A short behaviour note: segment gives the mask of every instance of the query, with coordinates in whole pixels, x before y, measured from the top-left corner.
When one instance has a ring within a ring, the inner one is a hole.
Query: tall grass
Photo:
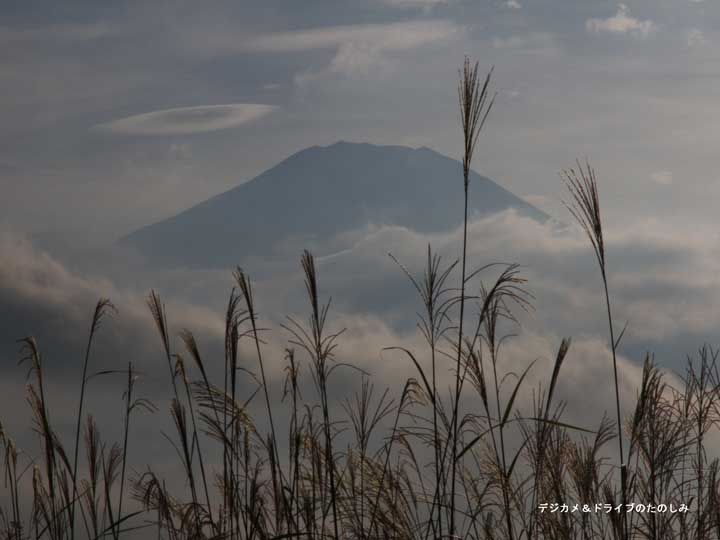
[[[569,169],[561,172],[571,196],[571,201],[565,205],[583,229],[591,243],[598,265],[602,279],[609,332],[609,345],[612,355],[613,379],[615,395],[617,424],[619,431],[622,424],[622,418],[617,363],[617,349],[623,333],[616,340],[613,321],[609,289],[605,248],[598,190],[595,173],[588,162],[584,170],[578,161],[576,169]],[[621,502],[624,506],[628,502],[627,493],[627,471],[623,448],[623,437],[620,431],[617,438],[619,449],[619,456],[621,480]],[[628,529],[627,514],[623,512],[623,539],[628,537]]]
[[[625,416],[620,402],[619,341],[613,319],[597,181],[589,165],[563,172],[570,196],[569,209],[588,236],[600,269],[609,331],[609,352],[615,401],[614,422],[605,416],[596,426],[572,426],[566,420],[566,403],[558,399],[563,366],[573,355],[570,338],[559,340],[554,361],[534,378],[546,382],[529,390],[528,376],[541,365],[531,361],[519,372],[510,371],[505,344],[518,328],[517,312],[532,309],[533,298],[518,265],[489,263],[473,270],[467,249],[470,169],[478,137],[494,101],[489,92],[491,76],[479,77],[478,65],[464,61],[458,86],[463,144],[463,238],[457,259],[446,262],[428,246],[425,266],[419,276],[391,255],[417,293],[421,307],[417,325],[425,345],[419,350],[391,346],[381,351],[384,358],[407,362],[411,372],[398,388],[379,388],[367,373],[342,362],[342,330],[333,323],[330,299],[324,299],[314,256],[305,250],[300,260],[308,306],[306,319],[289,315],[282,327],[286,344],[282,358],[271,358],[249,275],[238,267],[227,305],[222,360],[207,360],[190,329],[174,333],[159,293],[148,295],[149,312],[160,339],[172,399],[163,406],[174,431],[163,442],[177,467],[168,479],[155,469],[138,470],[131,466],[136,449],[132,428],[136,412],[159,414],[154,404],[138,395],[136,361],[117,371],[124,379],[122,438],[118,444],[104,442],[85,396],[93,379],[91,350],[102,319],[114,309],[107,299],[97,303],[84,356],[72,451],[68,454],[52,419],[40,347],[32,337],[22,340],[23,361],[29,366],[27,394],[42,449],[37,459],[23,453],[0,425],[5,481],[4,505],[0,509],[0,534],[8,540],[60,540],[143,537],[153,534],[165,540],[374,539],[675,539],[720,539],[720,460],[710,457],[710,439],[717,434],[720,384],[716,350],[703,346],[676,385],[646,357],[635,404]],[[631,502],[691,507],[691,512],[629,513],[603,510]],[[337,389],[351,379],[360,381],[354,394],[338,396]],[[618,444],[618,462],[607,457],[612,443]],[[571,511],[573,504],[589,505],[593,511]],[[283,364],[284,382],[270,370]],[[548,506],[568,504],[567,512]]]

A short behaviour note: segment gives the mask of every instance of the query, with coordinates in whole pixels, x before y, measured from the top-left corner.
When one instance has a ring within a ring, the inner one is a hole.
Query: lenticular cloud
[[[272,112],[276,107],[263,104],[237,103],[239,104],[230,104],[187,107],[154,111],[120,119],[96,126],[99,130],[118,134],[141,135],[170,135],[199,133],[232,128],[260,118]]]

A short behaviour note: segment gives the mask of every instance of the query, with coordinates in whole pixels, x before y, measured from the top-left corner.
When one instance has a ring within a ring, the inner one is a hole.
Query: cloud
[[[388,50],[406,50],[453,36],[459,32],[460,28],[452,22],[444,20],[430,20],[380,24],[355,25],[324,27],[306,30],[272,33],[255,38],[248,43],[249,48],[265,52],[287,52],[300,50],[331,49],[350,43],[376,44],[380,48]]]
[[[613,410],[612,367],[607,342],[603,295],[590,247],[580,230],[560,232],[510,211],[473,222],[468,227],[470,268],[497,260],[520,262],[537,311],[519,315],[522,325],[517,337],[507,342],[499,364],[503,373],[521,371],[535,359],[539,360],[526,380],[526,390],[546,382],[561,336],[571,336],[574,341],[560,377],[557,397],[568,402],[566,421],[592,428],[603,412]],[[15,373],[15,338],[35,333],[48,360],[55,418],[72,415],[74,388],[92,307],[99,296],[108,296],[119,306],[119,314],[102,325],[92,369],[123,367],[130,358],[144,373],[143,393],[165,404],[168,396],[167,368],[142,294],[118,286],[108,279],[82,276],[22,240],[2,234],[0,243],[0,357],[6,373]],[[640,381],[641,361],[645,350],[655,350],[664,366],[675,367],[720,325],[716,307],[720,299],[718,232],[711,230],[689,233],[658,222],[640,221],[630,227],[606,229],[611,292],[617,324],[630,320],[618,363],[623,407],[629,414]],[[322,299],[334,298],[327,322],[328,332],[347,328],[338,341],[337,358],[369,372],[378,386],[397,392],[413,369],[404,356],[381,351],[386,346],[403,346],[416,352],[419,362],[427,362],[426,348],[414,324],[414,314],[420,307],[411,284],[387,254],[390,250],[412,273],[422,272],[429,242],[449,262],[455,258],[462,243],[462,230],[425,235],[400,227],[370,227],[351,248],[316,261]],[[298,268],[273,270],[258,260],[246,266],[257,278],[254,295],[263,315],[269,379],[278,396],[282,385],[282,352],[288,337],[278,326],[287,312],[304,321],[308,306]],[[178,329],[187,328],[194,331],[207,358],[222,359],[222,306],[212,311],[203,302],[167,296],[174,351]],[[167,276],[153,276],[165,288],[196,288],[200,279],[217,283],[217,275],[178,270]],[[358,379],[339,370],[333,379],[333,403],[352,393]],[[93,403],[110,403],[110,385],[94,385]],[[452,386],[452,363],[447,361],[439,366],[440,387]],[[22,383],[15,383],[1,399],[21,401]],[[255,367],[255,357],[243,342],[243,366]],[[529,390],[518,397],[517,406],[530,407],[532,394]],[[479,275],[488,284],[493,278],[492,269]],[[471,295],[480,288],[478,279],[468,284]],[[200,288],[192,294],[201,299],[208,296]],[[475,313],[477,306],[472,302],[467,313]],[[13,428],[22,424],[13,417]],[[598,389],[588,396],[586,388]]]
[[[672,171],[662,170],[653,173],[650,175],[652,180],[657,183],[661,185],[665,185],[666,186],[672,184],[673,180],[673,176]]]
[[[90,372],[125,369],[130,359],[140,376],[134,396],[151,399],[160,409],[154,414],[139,412],[133,417],[128,458],[134,471],[151,467],[167,479],[169,489],[183,490],[182,477],[176,474],[179,463],[167,459],[173,448],[162,434],[174,433],[168,409],[172,391],[168,376],[168,366],[142,295],[120,288],[108,280],[78,275],[22,239],[2,234],[0,238],[0,303],[4,308],[0,315],[0,407],[4,411],[3,428],[15,439],[21,449],[32,455],[39,450],[27,407],[16,407],[23,402],[25,368],[16,366],[15,338],[31,333],[36,336],[45,360],[45,393],[54,429],[62,442],[72,440],[84,346],[93,306],[98,296],[110,296],[119,308],[118,314],[102,322],[91,358]],[[408,377],[419,377],[406,355],[382,349],[399,345],[415,352],[417,360],[428,369],[430,358],[422,338],[417,331],[400,331],[374,314],[339,310],[334,304],[326,320],[327,333],[347,328],[337,341],[336,359],[368,372],[380,392],[388,388],[390,397],[397,397]],[[613,403],[608,347],[595,337],[576,339],[565,363],[557,387],[558,398],[569,400],[567,421],[592,428],[605,410],[610,410]],[[167,307],[172,352],[181,352],[176,333],[186,327],[195,333],[210,379],[222,386],[223,324],[221,313],[215,314],[204,307],[170,300]],[[507,341],[499,366],[500,374],[520,372],[534,360],[538,359],[514,405],[526,412],[532,406],[533,390],[540,382],[546,385],[559,342],[558,336],[528,332],[519,339]],[[98,422],[105,441],[122,440],[123,374],[91,377],[84,409]],[[280,401],[283,385],[283,348],[289,336],[266,318],[261,325],[272,329],[263,333],[266,370],[277,430],[284,430],[288,422],[286,408]],[[331,371],[330,396],[334,419],[340,421],[344,416],[340,403],[357,391],[360,380],[358,372],[341,366]],[[623,404],[628,411],[639,383],[639,366],[621,355],[619,367]],[[257,371],[257,360],[248,340],[241,339],[240,364],[242,368],[237,391],[243,400],[254,392],[254,384],[246,380],[245,370]],[[313,403],[312,377],[307,356],[298,348],[303,399]],[[451,388],[453,380],[453,362],[439,355],[437,371],[439,388]],[[269,428],[260,397],[247,406],[262,436]],[[319,262],[322,299],[329,297],[325,281],[331,268]],[[288,308],[298,321],[305,321],[307,302]],[[478,404],[477,392],[468,384],[465,403],[469,408]],[[255,296],[265,314],[267,288],[259,287]],[[598,389],[587,396],[583,389],[589,387]],[[296,275],[297,286],[303,291],[301,278]],[[192,380],[199,375],[190,368]]]
[[[658,28],[652,20],[639,20],[631,15],[627,6],[622,3],[618,5],[618,10],[615,15],[605,19],[591,18],[586,21],[586,29],[591,32],[598,33],[623,34],[627,34],[639,37],[646,37]]]
[[[118,307],[118,314],[102,323],[92,361],[92,370],[123,368],[129,358],[143,374],[143,393],[161,404],[168,396],[167,368],[143,294],[120,287],[108,279],[80,276],[26,241],[5,235],[0,238],[0,301],[7,309],[0,331],[2,366],[13,366],[15,338],[35,334],[48,361],[48,377],[54,384],[53,403],[67,403],[67,407],[56,407],[56,419],[72,416],[73,399],[63,395],[75,384],[92,308],[98,297],[109,296]],[[412,324],[399,326],[364,301],[373,297],[396,302],[396,307],[411,324],[416,309],[409,282],[382,250],[389,249],[413,269],[420,266],[427,239],[447,254],[458,239],[458,232],[427,237],[395,226],[378,228],[356,246],[336,256],[317,260],[321,298],[334,297],[327,324],[329,331],[347,328],[338,342],[338,358],[364,370],[393,391],[401,388],[411,367],[403,356],[381,352],[384,347],[400,346],[415,350],[423,360],[424,342]],[[278,327],[286,312],[301,322],[308,308],[298,270],[291,275],[267,275],[255,264],[252,269],[257,276],[255,298],[263,312],[263,323],[268,376],[274,388],[281,388],[283,349],[289,336]],[[174,351],[180,352],[176,333],[185,327],[193,331],[207,359],[221,357],[223,317],[206,306],[164,295]],[[507,347],[502,369],[520,371],[534,359],[541,358],[538,368],[528,378],[528,388],[545,381],[544,363],[550,365],[561,337],[545,329],[530,325]],[[601,338],[581,335],[576,337],[576,355],[562,382],[562,396],[574,403],[586,399],[573,389],[605,380],[608,352]],[[470,232],[473,236],[482,231],[499,236],[487,250],[497,248],[499,242],[516,236],[529,221],[510,214],[472,224]],[[622,357],[623,388],[629,404],[636,387],[638,366]],[[337,375],[333,382],[333,399],[339,399],[354,390],[354,379]],[[170,282],[197,283],[200,273],[176,272],[173,278],[155,277],[166,290]],[[529,253],[532,242],[541,242],[538,251],[553,244],[540,229],[529,229],[530,237],[520,249]],[[241,345],[242,363],[254,372],[255,358],[246,340]],[[554,255],[565,253],[569,246],[585,246],[581,239],[560,240]],[[592,402],[599,412],[611,406],[610,395],[597,394]],[[451,364],[442,364],[439,376],[444,388],[452,382]],[[482,258],[487,251],[479,246],[471,248],[472,259]],[[106,393],[117,385],[117,380],[95,385]],[[529,405],[530,394],[519,397],[518,405]],[[212,377],[217,376],[217,364],[208,364]],[[16,367],[6,367],[5,373],[18,373]],[[345,287],[349,280],[354,284],[352,290]],[[585,412],[579,418],[589,419]]]
[[[232,104],[186,107],[154,111],[116,120],[96,126],[97,130],[119,134],[152,136],[157,135],[177,135],[207,132],[237,127],[265,116],[276,110],[275,106],[262,104],[242,103]]]
[[[52,417],[61,436],[67,441],[77,406],[77,390],[82,371],[82,360],[94,307],[99,298],[109,297],[117,307],[118,312],[104,319],[96,335],[89,365],[91,375],[103,370],[126,370],[130,360],[141,375],[137,389],[143,396],[164,403],[169,393],[167,365],[163,365],[160,344],[142,294],[119,288],[106,278],[85,276],[71,270],[21,237],[2,232],[0,236],[0,337],[0,372],[4,383],[0,393],[0,408],[5,412],[0,420],[9,431],[26,450],[34,451],[36,440],[32,433],[28,407],[17,406],[24,403],[26,366],[17,366],[20,355],[17,339],[32,335],[36,340],[43,358],[43,365]],[[93,376],[89,386],[89,410],[102,425],[104,434],[111,437],[118,437],[117,417],[122,401],[123,384],[121,375]],[[168,310],[174,334],[181,327],[196,328],[199,339],[208,345],[208,353],[219,353],[221,346],[210,348],[211,344],[222,339],[223,320],[204,307],[168,302]]]
[[[551,361],[562,336],[573,337],[572,352],[561,376],[561,398],[569,401],[568,412],[574,421],[592,425],[604,411],[612,409],[610,352],[607,345],[602,292],[594,278],[597,273],[589,246],[579,230],[561,233],[510,211],[470,223],[469,265],[473,268],[492,261],[518,261],[523,263],[522,272],[535,299],[536,314],[521,317],[522,327],[517,337],[510,341],[501,362],[504,370],[520,372],[535,358],[541,359],[528,380],[528,387],[536,387],[552,369]],[[697,296],[681,280],[681,274],[671,278],[668,274],[679,270],[704,246],[681,246],[682,233],[659,230],[647,223],[638,232],[612,231],[606,235],[615,264],[610,277],[613,286],[617,321],[631,320],[620,360],[621,383],[624,407],[631,407],[640,378],[641,356],[635,356],[638,349],[662,350],[664,344],[677,339],[688,353],[695,349],[694,339],[703,332],[711,331],[713,323],[702,321],[715,301],[709,298],[697,315],[690,317],[677,300],[684,295]],[[362,337],[373,343],[372,335],[383,336],[377,343],[400,343],[417,351],[423,351],[422,342],[412,337],[415,331],[407,316],[420,308],[419,299],[413,296],[411,284],[386,253],[391,252],[415,275],[422,271],[428,243],[448,262],[454,260],[463,238],[460,230],[444,234],[423,235],[404,228],[383,226],[368,230],[366,237],[349,249],[318,260],[317,266],[323,291],[334,298],[335,310],[345,313],[367,314],[377,332],[369,332]],[[402,367],[402,358],[384,354],[380,364],[373,355],[361,365],[385,383],[400,380],[397,363]],[[712,280],[703,289],[710,294],[718,284],[709,267],[701,273]],[[581,389],[591,386],[608,391],[585,396]],[[663,284],[654,285],[651,275],[656,271],[663,276]],[[492,282],[493,272],[480,274],[487,286]],[[474,292],[480,283],[476,280],[469,288]],[[390,322],[390,326],[378,324],[377,319]],[[665,358],[668,352],[664,351],[658,357]],[[525,404],[527,395],[518,398]]]
[[[504,4],[504,6],[513,9],[521,9],[522,5],[516,0],[507,0]]]
[[[58,374],[65,377],[79,361],[76,352],[82,349],[92,311],[97,300],[104,297],[110,298],[118,308],[118,314],[103,325],[102,338],[109,347],[105,354],[108,360],[121,359],[127,351],[127,357],[141,357],[145,354],[157,352],[156,341],[143,294],[118,287],[109,278],[83,275],[70,270],[51,255],[35,247],[25,238],[8,233],[0,233],[0,302],[5,308],[0,326],[0,357],[9,350],[5,346],[27,335],[36,335],[42,345],[48,345],[51,360],[50,369],[59,369]],[[221,336],[223,321],[204,306],[176,305],[178,312],[175,322],[181,326],[197,327],[198,332],[206,336]],[[2,362],[3,369],[14,364]]]
[[[429,11],[434,7],[440,5],[447,5],[450,0],[381,0],[383,3],[392,7],[403,8],[419,8],[425,11]]]
[[[369,69],[383,63],[386,54],[413,50],[426,45],[442,43],[459,37],[463,32],[463,28],[450,21],[438,19],[434,20],[404,22],[384,24],[352,25],[327,27],[296,31],[273,33],[250,40],[246,45],[248,49],[263,52],[291,52],[303,50],[335,49],[336,53],[328,67],[328,71],[348,75],[367,73]]]
[[[720,302],[718,234],[713,229],[688,231],[653,220],[639,220],[630,226],[605,230],[609,261],[609,278],[618,325],[630,321],[623,350],[637,362],[647,350],[656,351],[664,364],[679,367],[685,356],[703,343],[715,339],[714,330],[720,323],[715,306]],[[586,239],[573,228],[563,233],[508,212],[472,223],[468,230],[470,267],[494,261],[516,261],[523,264],[523,272],[536,299],[537,315],[524,321],[524,330],[540,335],[581,337],[604,336],[603,298],[593,258]],[[406,314],[416,309],[404,278],[387,256],[389,250],[411,270],[421,270],[428,243],[449,261],[455,258],[462,239],[461,230],[447,234],[423,235],[398,227],[379,227],[348,251],[322,261],[320,272],[338,307],[345,311],[374,313],[393,321],[406,320]],[[345,284],[353,282],[353,293],[349,295]]]
[[[134,416],[129,451],[133,471],[149,466],[164,468],[173,447],[159,433],[174,433],[167,410],[172,392],[168,363],[145,300],[145,293],[120,287],[108,279],[84,275],[67,267],[23,238],[0,232],[0,339],[0,420],[5,434],[11,437],[30,459],[40,451],[30,409],[25,400],[28,365],[17,366],[21,354],[17,340],[26,336],[35,337],[42,357],[44,389],[53,428],[60,440],[69,443],[74,433],[85,347],[94,307],[100,297],[109,297],[118,311],[104,318],[96,333],[89,361],[89,375],[84,414],[91,414],[99,426],[105,441],[122,441],[122,412],[127,368],[130,361],[139,378],[133,396],[151,400],[160,408],[154,415],[144,411]],[[223,351],[224,321],[221,310],[214,312],[206,307],[169,298],[164,295],[172,352],[183,353],[177,335],[185,327],[194,333],[212,381],[220,381]],[[280,394],[281,366],[272,359],[282,359],[281,352],[268,346],[268,372]],[[240,344],[239,357],[245,367],[254,371],[254,353],[247,342]],[[256,387],[250,378],[242,376],[238,379],[238,393],[249,396]],[[169,475],[168,481],[172,484],[175,475]],[[193,366],[187,366],[194,379]]]
[[[688,47],[692,48],[708,44],[708,41],[703,31],[697,28],[693,28],[687,32],[687,43]]]

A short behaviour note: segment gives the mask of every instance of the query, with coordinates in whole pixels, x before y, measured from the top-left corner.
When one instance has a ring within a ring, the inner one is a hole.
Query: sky
[[[72,419],[76,378],[94,302],[110,296],[119,312],[102,326],[96,369],[137,361],[145,372],[145,393],[160,400],[169,395],[164,360],[144,300],[151,285],[166,297],[172,329],[192,328],[208,355],[221,354],[224,305],[233,282],[229,271],[173,269],[162,272],[96,253],[123,236],[246,181],[305,147],[348,141],[428,147],[457,158],[462,148],[456,93],[458,70],[466,54],[492,75],[496,101],[476,151],[473,168],[562,221],[572,220],[561,201],[566,194],[558,172],[587,157],[597,172],[607,236],[610,284],[619,327],[629,321],[620,359],[623,404],[629,406],[635,394],[645,353],[652,350],[662,365],[678,371],[703,342],[713,343],[720,323],[720,257],[716,144],[720,141],[720,4],[707,0],[592,0],[357,0],[148,2],[2,2],[0,9],[0,207],[0,402],[22,400],[25,370],[17,367],[17,338],[35,334],[47,356],[59,421]],[[560,392],[579,422],[612,407],[613,393],[585,389],[606,387],[610,374],[602,290],[590,246],[578,230],[559,237],[548,227],[509,212],[471,223],[471,261],[518,260],[535,298],[535,311],[521,316],[523,331],[508,351],[507,371],[519,371],[536,357],[540,363],[527,383],[534,387],[545,379],[562,337],[574,337]],[[347,327],[341,357],[377,375],[382,382],[400,389],[410,367],[380,351],[387,346],[423,347],[411,317],[419,307],[408,282],[386,254],[390,250],[411,270],[421,271],[428,241],[451,261],[460,243],[461,231],[423,235],[400,227],[369,227],[351,250],[318,262],[324,296],[333,296],[333,328]],[[304,313],[302,276],[293,260],[292,271],[255,260],[256,291],[263,317],[281,339],[269,339],[270,377],[280,393],[282,351],[288,337],[279,330],[284,312]],[[123,389],[105,382],[93,383],[92,400],[112,419]],[[9,427],[27,433],[27,421],[11,417]],[[162,461],[162,451],[154,446],[152,459]]]
[[[607,218],[627,225],[639,216],[715,224],[713,201],[718,193],[714,161],[719,117],[716,102],[719,5],[697,0],[574,1],[562,0],[511,1],[409,0],[318,1],[301,2],[215,2],[201,7],[192,2],[124,2],[3,2],[0,32],[2,51],[0,118],[0,213],[3,227],[31,235],[46,244],[101,245],[247,180],[304,147],[344,140],[429,147],[456,158],[461,148],[455,89],[457,70],[465,54],[478,61],[482,70],[493,68],[497,102],[479,147],[475,168],[517,194],[564,219],[558,172],[580,158],[589,158],[600,176]]]

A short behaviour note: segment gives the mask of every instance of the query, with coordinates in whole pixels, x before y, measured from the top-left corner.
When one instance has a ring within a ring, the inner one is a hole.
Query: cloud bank
[[[613,407],[612,366],[607,343],[603,293],[591,251],[580,231],[560,232],[510,211],[471,223],[468,231],[470,268],[495,261],[518,261],[534,298],[535,312],[519,313],[521,325],[514,339],[507,341],[499,363],[502,373],[521,371],[534,360],[538,362],[526,381],[527,389],[546,383],[561,337],[573,337],[573,344],[561,375],[558,397],[567,401],[568,420],[590,426]],[[6,398],[18,400],[23,370],[14,366],[17,353],[15,340],[27,334],[36,335],[48,361],[48,379],[54,383],[57,416],[72,415],[74,388],[92,308],[97,298],[107,296],[117,304],[120,314],[103,324],[93,368],[121,369],[129,359],[144,373],[144,392],[164,404],[168,394],[167,367],[144,300],[146,292],[121,286],[107,279],[82,276],[26,242],[5,234],[0,243],[0,303],[7,308],[0,324],[0,355],[8,381],[13,381]],[[658,363],[681,372],[687,355],[714,338],[720,319],[716,307],[720,301],[719,234],[709,230],[692,236],[658,222],[642,221],[629,228],[608,229],[606,236],[611,298],[618,327],[628,321],[619,363],[623,406],[629,414],[640,380],[641,364],[646,351],[655,351]],[[334,299],[327,323],[329,332],[347,328],[338,343],[337,360],[363,369],[381,386],[397,392],[414,370],[405,357],[382,349],[397,345],[416,351],[419,362],[429,362],[424,342],[414,325],[420,303],[405,275],[386,254],[390,251],[415,275],[424,267],[428,243],[450,263],[457,255],[463,231],[425,235],[400,227],[369,226],[351,248],[317,260],[321,297]],[[279,327],[287,313],[304,322],[308,308],[299,267],[275,266],[258,259],[245,266],[255,278],[255,297],[262,317],[269,378],[273,391],[280,395],[283,376],[283,350],[290,336]],[[165,290],[176,289],[167,299],[174,351],[182,352],[176,334],[185,327],[193,331],[216,372],[222,357],[223,302],[203,302],[202,297],[216,298],[217,274],[177,270],[167,277],[152,276]],[[333,399],[338,400],[352,392],[358,379],[339,370],[333,382]],[[243,367],[257,371],[252,345],[247,341],[241,351]],[[489,269],[468,285],[470,294],[478,293],[481,280],[490,285],[495,274]],[[452,361],[440,364],[441,387],[446,388],[452,384]],[[103,392],[93,397],[111,411],[110,386],[103,385]],[[528,390],[517,400],[520,407],[530,406],[531,394]],[[182,291],[190,289],[195,299],[183,297]],[[471,301],[467,311],[473,315],[478,309]],[[583,389],[598,388],[590,397]]]

